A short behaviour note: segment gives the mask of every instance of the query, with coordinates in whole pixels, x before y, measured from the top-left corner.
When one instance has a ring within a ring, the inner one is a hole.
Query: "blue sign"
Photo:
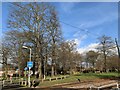
[[[27,68],[26,66],[24,69],[25,71],[29,69]]]
[[[27,63],[27,67],[32,68],[33,66],[33,62],[32,61],[28,61]]]

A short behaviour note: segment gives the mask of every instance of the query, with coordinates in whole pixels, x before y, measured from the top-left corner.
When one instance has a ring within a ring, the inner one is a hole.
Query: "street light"
[[[31,68],[29,66],[29,70],[28,79],[28,84],[29,88],[31,83],[30,82],[30,70]],[[31,48],[30,48],[26,46],[22,46],[23,48],[28,49],[30,50],[30,56],[29,61],[31,62]]]
[[[30,50],[30,56],[29,61],[31,61],[31,52],[31,48],[30,48],[26,46],[22,46],[23,48],[28,49]]]

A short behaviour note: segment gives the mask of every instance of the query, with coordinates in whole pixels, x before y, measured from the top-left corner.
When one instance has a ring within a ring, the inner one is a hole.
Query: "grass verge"
[[[118,73],[99,73],[101,74],[95,73],[85,73],[87,74],[82,73],[80,74],[70,75],[68,78],[60,80],[46,81],[40,83],[40,87],[47,87],[56,85],[66,83],[73,83],[78,82],[78,78],[82,81],[91,81],[95,80],[93,81],[100,79],[110,79],[112,77],[117,77]]]

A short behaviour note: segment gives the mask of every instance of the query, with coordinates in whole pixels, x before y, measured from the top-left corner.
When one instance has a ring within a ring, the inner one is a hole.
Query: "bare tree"
[[[105,73],[106,71],[107,67],[106,69],[107,65],[107,57],[110,52],[110,50],[113,46],[114,44],[111,38],[112,37],[109,37],[104,35],[98,38],[98,39],[100,43],[99,42],[99,47],[97,49],[100,51],[104,58],[104,67]]]
[[[19,71],[22,69],[25,68],[21,65],[23,65],[23,60],[25,59],[21,58],[22,56],[22,46],[24,42],[24,40],[23,33],[22,33],[18,31],[12,30],[5,33],[5,35],[4,40],[5,38],[5,42],[4,42],[7,47],[9,47],[10,52],[9,50],[10,54],[9,55],[10,60],[9,63],[10,63],[19,69]],[[19,73],[19,77],[21,73],[19,72]]]
[[[112,71],[113,71],[117,70],[119,66],[118,65],[118,55],[112,55],[108,56],[108,57],[107,61],[108,59],[107,68]]]
[[[68,70],[70,73],[71,74],[72,74],[76,71],[76,67],[80,67],[81,59],[81,55],[77,52],[76,51],[75,47],[76,49],[76,45],[74,41],[66,41],[68,42],[63,42],[60,47],[59,52],[59,65],[60,63],[59,67],[60,66],[62,71],[63,71],[64,74],[66,74]]]
[[[57,15],[55,9],[50,5],[43,3],[39,3],[33,2],[35,3],[12,3],[12,7],[11,11],[9,15],[8,25],[11,30],[16,30],[24,33],[25,36],[28,42],[24,42],[24,45],[29,45],[27,46],[33,47],[34,58],[36,63],[38,66],[37,68],[39,73],[39,77],[42,78],[42,74],[43,74],[45,56],[47,56],[48,52],[46,48],[50,48],[50,45],[57,46],[56,40],[56,38],[58,34],[60,38],[61,36],[57,33],[59,32],[58,30],[59,24],[57,20]],[[53,51],[54,52],[57,49],[52,49]],[[50,44],[49,42],[54,42]]]
[[[90,50],[92,51],[87,52],[86,55],[88,62],[92,64],[93,68],[95,68],[95,64],[98,56],[99,54],[97,52]]]
[[[57,14],[54,7],[51,7],[50,14],[51,12],[51,15],[49,23],[49,29],[48,27],[49,31],[49,34],[48,34],[50,38],[50,42],[51,54],[52,61],[51,72],[51,76],[54,76],[55,72],[56,67],[55,69],[56,63],[54,62],[56,62],[58,55],[57,53],[59,45],[61,41],[62,37],[61,38],[62,35],[59,22],[58,19]]]
[[[8,64],[9,52],[10,51],[9,48],[4,45],[3,44],[2,51],[2,61],[0,62],[2,65],[3,70],[5,71],[4,76],[5,74],[5,78],[7,78],[8,71],[7,64]]]

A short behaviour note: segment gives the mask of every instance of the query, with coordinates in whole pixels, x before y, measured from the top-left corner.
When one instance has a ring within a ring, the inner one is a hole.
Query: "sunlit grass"
[[[64,79],[60,80],[62,79],[58,80],[48,81],[45,81],[40,83],[41,88],[42,87],[47,86],[51,86],[65,83],[71,83],[78,82],[78,78],[82,81],[88,81],[100,79],[106,79],[107,78],[108,79],[112,77],[117,77],[118,75],[118,73],[89,73],[83,74],[85,73],[78,73],[80,74],[70,75],[68,78]]]

